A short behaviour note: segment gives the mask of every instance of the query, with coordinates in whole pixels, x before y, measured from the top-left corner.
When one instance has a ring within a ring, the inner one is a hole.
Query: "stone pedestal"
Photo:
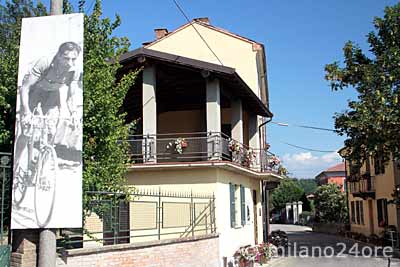
[[[33,267],[37,266],[38,254],[39,234],[39,230],[13,230],[12,245],[11,262],[10,267]]]

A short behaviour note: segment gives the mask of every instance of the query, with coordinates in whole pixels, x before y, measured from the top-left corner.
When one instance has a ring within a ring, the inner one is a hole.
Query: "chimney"
[[[201,17],[203,18],[198,18],[192,19],[195,21],[210,25],[210,22],[208,17]]]
[[[154,30],[156,37],[157,40],[161,38],[162,38],[168,34],[168,30],[164,28],[160,28],[158,29],[154,29]]]

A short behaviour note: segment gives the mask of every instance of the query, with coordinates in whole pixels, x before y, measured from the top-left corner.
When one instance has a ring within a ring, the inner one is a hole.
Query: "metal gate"
[[[11,247],[9,244],[9,234],[10,218],[11,198],[11,194],[12,168],[11,169],[12,164],[11,161],[12,157],[11,153],[4,152],[0,152],[0,210],[0,267],[6,267],[10,266],[10,261]]]

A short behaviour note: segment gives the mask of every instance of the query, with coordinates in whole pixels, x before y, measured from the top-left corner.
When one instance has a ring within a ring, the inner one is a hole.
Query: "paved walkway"
[[[280,229],[288,234],[289,242],[289,247],[285,249],[282,256],[272,260],[268,266],[279,267],[315,267],[319,266],[330,267],[356,267],[360,266],[365,267],[400,267],[400,261],[397,259],[389,259],[384,257],[383,248],[379,249],[362,243],[357,243],[352,240],[338,236],[312,232],[312,229],[308,227],[291,225],[282,225],[272,224],[271,231]]]

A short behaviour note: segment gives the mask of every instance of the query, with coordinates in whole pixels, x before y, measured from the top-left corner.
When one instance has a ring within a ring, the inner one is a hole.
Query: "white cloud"
[[[306,153],[293,154],[292,156],[293,160],[301,162],[303,162],[315,159],[311,153],[312,152],[304,152]]]
[[[313,178],[319,173],[327,168],[332,166],[341,162],[342,160],[340,156],[337,152],[333,152],[320,155],[314,154],[311,152],[302,152],[300,153],[290,154],[286,154],[282,157],[282,161],[283,165],[287,168],[291,176],[301,178]]]
[[[340,163],[342,159],[341,158],[337,152],[331,152],[333,153],[324,154],[321,158],[324,162],[329,163],[335,163],[339,161]]]

